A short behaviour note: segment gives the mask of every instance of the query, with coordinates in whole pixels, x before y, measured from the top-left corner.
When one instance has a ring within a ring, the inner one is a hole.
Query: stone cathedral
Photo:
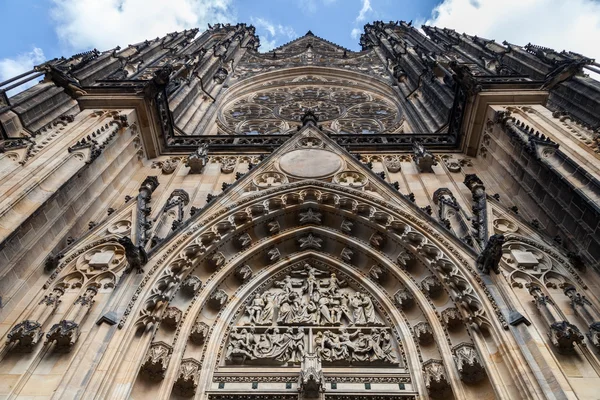
[[[194,29],[106,51],[95,50],[49,61],[0,85],[0,398],[14,400],[73,399],[331,400],[486,399],[599,399],[600,391],[600,83],[587,74],[600,71],[600,64],[580,54],[537,46],[502,43],[435,27],[414,28],[410,22],[375,22],[365,26],[357,53],[310,33],[271,51],[263,53],[253,25],[216,24],[204,32]],[[14,95],[16,88],[30,81],[40,82]]]

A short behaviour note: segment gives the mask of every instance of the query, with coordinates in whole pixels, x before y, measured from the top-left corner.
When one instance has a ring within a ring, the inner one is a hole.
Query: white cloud
[[[365,21],[367,12],[372,11],[373,11],[372,7],[371,6],[370,0],[362,0],[362,7],[356,19],[357,22]]]
[[[336,3],[338,0],[297,0],[298,7],[306,14],[313,14],[318,11],[320,2],[321,3],[326,6],[330,6]]]
[[[8,58],[0,59],[0,82],[7,80],[32,69],[36,65],[43,63],[46,60],[42,49],[35,47],[30,52],[22,53],[13,58]],[[9,96],[14,94],[34,85],[37,81],[33,80],[8,92]]]
[[[105,50],[119,45],[123,46],[164,35],[170,32],[199,27],[203,29],[210,23],[233,21],[232,0],[68,0],[53,0],[51,14],[56,24],[56,31],[60,39],[72,50],[79,51],[94,48]]]
[[[592,0],[483,0],[445,0],[433,9],[432,18],[425,24],[450,28],[473,35],[502,42],[504,40],[514,44],[524,45],[530,42],[534,44],[552,48],[558,51],[566,49],[600,60],[600,47],[597,42],[600,37],[600,2]]]
[[[355,28],[351,30],[351,37],[356,40],[359,39],[359,38],[363,31],[361,29]]]
[[[251,17],[250,22],[254,25],[261,40],[260,51],[265,52],[269,51],[277,47],[277,43],[281,43],[289,41],[298,37],[298,36],[292,27],[279,24],[275,24],[263,18]]]

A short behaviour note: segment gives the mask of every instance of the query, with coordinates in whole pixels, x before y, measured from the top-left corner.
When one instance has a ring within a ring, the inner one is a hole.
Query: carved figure
[[[130,273],[134,268],[139,274],[144,272],[142,267],[148,262],[148,257],[146,252],[143,246],[135,246],[129,237],[125,237],[118,238],[118,242],[125,248],[125,254],[129,267],[125,271],[125,273]]]
[[[249,320],[251,324],[257,324],[261,321],[262,317],[262,313],[265,303],[261,295],[257,293],[251,303],[247,308],[247,312],[249,316]]]
[[[500,273],[499,267],[499,263],[502,255],[502,246],[505,241],[504,235],[500,234],[493,234],[490,238],[481,254],[477,257],[476,263],[479,270],[486,274],[489,274],[491,270],[498,274]]]

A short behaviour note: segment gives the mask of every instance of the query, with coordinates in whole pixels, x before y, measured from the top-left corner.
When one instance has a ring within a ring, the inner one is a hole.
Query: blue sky
[[[4,38],[0,47],[0,82],[48,59],[95,48],[103,50],[119,45],[123,46],[177,30],[195,27],[205,28],[207,23],[224,22],[246,22],[255,25],[261,38],[261,50],[266,51],[303,35],[310,29],[314,34],[353,50],[359,50],[358,39],[364,24],[376,20],[403,20],[449,27],[483,37],[520,44],[531,42],[561,50],[567,48],[600,60],[600,46],[596,43],[600,35],[600,0],[0,0],[0,14],[4,22],[0,25],[0,37]]]

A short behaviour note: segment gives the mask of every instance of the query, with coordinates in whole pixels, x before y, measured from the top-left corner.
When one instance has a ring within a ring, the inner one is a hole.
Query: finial
[[[305,126],[311,124],[315,126],[316,126],[318,121],[318,118],[312,109],[307,109],[300,119],[302,123],[302,126]]]

